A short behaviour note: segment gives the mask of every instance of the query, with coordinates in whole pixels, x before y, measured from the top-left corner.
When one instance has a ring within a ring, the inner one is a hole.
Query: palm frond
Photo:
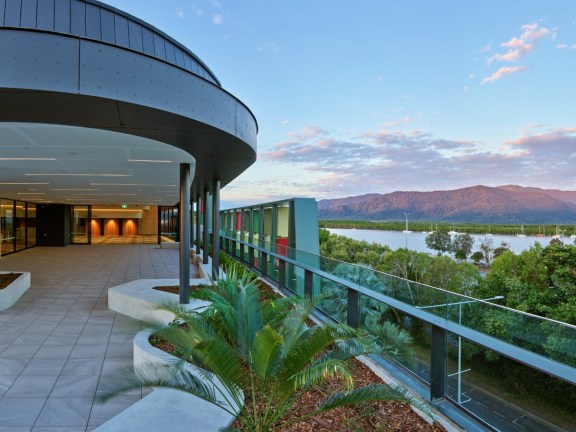
[[[238,291],[235,301],[234,307],[236,311],[236,341],[238,345],[239,354],[243,359],[247,359],[249,350],[252,344],[256,334],[263,327],[262,312],[259,293],[256,287],[251,284],[246,285],[240,285]]]
[[[374,384],[359,388],[347,392],[334,393],[323,402],[318,411],[323,412],[343,406],[382,400],[391,400],[405,402],[410,404],[413,402],[420,403],[404,391],[396,388],[381,384]]]
[[[281,360],[283,341],[280,335],[270,326],[266,325],[257,333],[250,351],[250,360],[252,368],[259,378],[266,381],[270,375],[274,375],[278,368]]]
[[[327,359],[322,362],[300,371],[293,375],[289,381],[293,384],[294,390],[301,389],[308,389],[317,384],[330,377],[338,377],[344,380],[346,390],[348,391],[353,388],[353,379],[345,361],[334,359]]]

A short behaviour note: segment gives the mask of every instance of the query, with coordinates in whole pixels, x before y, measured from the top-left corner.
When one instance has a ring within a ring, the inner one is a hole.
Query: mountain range
[[[518,223],[533,224],[576,223],[576,191],[566,191],[509,185],[493,187],[479,185],[455,190],[424,192],[410,192],[402,191],[385,194],[369,194],[337,199],[322,200],[318,202],[319,219],[369,220],[373,221],[396,220],[404,220],[406,212],[411,220],[492,223]]]

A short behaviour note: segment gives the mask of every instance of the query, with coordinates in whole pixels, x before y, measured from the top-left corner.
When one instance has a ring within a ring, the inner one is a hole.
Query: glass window
[[[20,250],[25,249],[26,245],[26,204],[23,202],[17,201],[15,205],[14,231],[15,243],[15,250]]]
[[[91,244],[90,231],[90,205],[74,205],[71,209],[71,243],[76,244]]]
[[[10,200],[4,200],[0,200],[0,238],[1,236],[0,253],[3,254],[14,252],[14,201]]]
[[[30,248],[36,245],[36,204],[28,203],[27,205],[26,230],[26,234],[27,242],[26,247]]]

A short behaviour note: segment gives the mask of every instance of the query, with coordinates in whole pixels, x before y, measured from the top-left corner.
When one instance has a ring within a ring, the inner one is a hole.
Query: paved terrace
[[[101,244],[88,246],[81,245],[58,248],[39,247],[0,258],[0,270],[31,272],[31,287],[12,308],[0,312],[0,432],[70,432],[91,431],[142,397],[146,389],[120,395],[104,404],[95,403],[95,396],[114,383],[119,374],[125,374],[132,369],[134,335],[144,327],[141,322],[110,311],[107,306],[107,289],[136,279],[178,278],[178,249],[160,249],[158,245],[138,244],[113,245]]]

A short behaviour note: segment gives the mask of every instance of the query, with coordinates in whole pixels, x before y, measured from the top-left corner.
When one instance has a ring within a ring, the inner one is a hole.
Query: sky
[[[259,125],[257,162],[221,191],[222,208],[299,197],[327,199],[373,193],[456,189],[480,184],[490,186],[511,184],[576,191],[576,3],[572,0],[474,1],[438,0],[104,0],[110,4],[152,24],[189,48],[211,68],[226,89],[245,103],[255,115]]]

